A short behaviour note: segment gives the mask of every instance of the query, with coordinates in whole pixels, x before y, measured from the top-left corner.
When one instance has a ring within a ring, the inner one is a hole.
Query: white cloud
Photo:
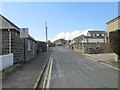
[[[56,36],[51,38],[51,39],[49,40],[54,41],[58,39],[63,38],[61,39],[71,40],[76,37],[82,35],[82,34],[85,35],[87,34],[88,30],[92,30],[93,29],[89,29],[85,30],[75,30],[71,32],[61,32],[56,35]]]

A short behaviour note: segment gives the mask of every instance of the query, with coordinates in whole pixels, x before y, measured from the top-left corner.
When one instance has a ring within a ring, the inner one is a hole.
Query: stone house
[[[55,40],[53,43],[57,46],[65,46],[65,45],[67,41],[64,39],[57,39],[59,40]]]
[[[73,40],[72,39],[70,43],[72,50],[76,50],[79,51],[82,47],[82,43],[84,35],[80,35],[82,36],[75,37]]]
[[[29,35],[27,36],[29,37],[25,38],[25,40],[22,38],[20,38],[20,28],[14,24],[6,18],[4,16],[0,15],[0,41],[2,42],[0,46],[0,55],[6,55],[12,53],[13,53],[14,60],[14,64],[15,63],[21,62],[25,60],[27,61],[36,56],[37,54],[37,49],[38,45],[37,47],[38,44],[36,40],[34,39]]]
[[[83,53],[101,53],[112,52],[112,51],[107,43],[105,43],[106,41],[105,42],[106,38],[105,40],[106,32],[104,31],[88,31],[87,34],[87,36],[83,35],[77,37],[72,40],[71,44],[74,49],[75,50],[79,51]]]
[[[87,36],[103,36],[103,38],[106,34],[106,32],[105,31],[97,30],[99,31],[96,30],[92,30],[94,31],[89,31],[87,32]]]
[[[71,40],[66,40],[65,46],[63,46],[67,49],[72,49],[71,44],[70,46]]]

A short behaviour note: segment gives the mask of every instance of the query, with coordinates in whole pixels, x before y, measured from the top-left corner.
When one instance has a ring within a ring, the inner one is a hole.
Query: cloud
[[[56,36],[51,38],[51,39],[49,40],[54,41],[58,39],[63,38],[61,39],[71,40],[76,37],[82,35],[86,35],[88,31],[88,30],[92,30],[93,29],[88,29],[86,30],[75,30],[71,32],[61,32],[56,35]]]

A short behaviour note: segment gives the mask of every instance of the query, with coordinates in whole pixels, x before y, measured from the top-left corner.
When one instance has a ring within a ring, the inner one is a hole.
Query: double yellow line
[[[50,88],[51,75],[52,71],[53,59],[54,58],[50,57],[47,68],[45,73],[45,77],[43,82],[42,89],[43,90],[47,88],[47,89]]]

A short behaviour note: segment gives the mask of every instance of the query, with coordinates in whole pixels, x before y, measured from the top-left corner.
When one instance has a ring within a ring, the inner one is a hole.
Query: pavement
[[[118,88],[118,71],[105,65],[101,64],[100,63],[89,59],[84,55],[83,55],[79,52],[77,52],[65,49],[61,47],[56,47],[51,51],[53,51],[51,55],[53,57],[53,61],[52,74],[51,79],[50,88]]]
[[[118,68],[118,64],[115,60],[115,58],[118,56],[114,53],[105,53],[101,54],[83,54],[90,59],[100,62],[102,62],[112,66]]]
[[[45,52],[47,53],[43,53],[37,56],[25,64],[18,70],[13,73],[2,81],[2,87],[5,88],[33,88],[34,85],[40,73],[41,72],[46,61],[47,60],[48,60],[50,56],[50,51],[49,53]]]
[[[2,89],[2,80],[0,78],[0,90]]]

